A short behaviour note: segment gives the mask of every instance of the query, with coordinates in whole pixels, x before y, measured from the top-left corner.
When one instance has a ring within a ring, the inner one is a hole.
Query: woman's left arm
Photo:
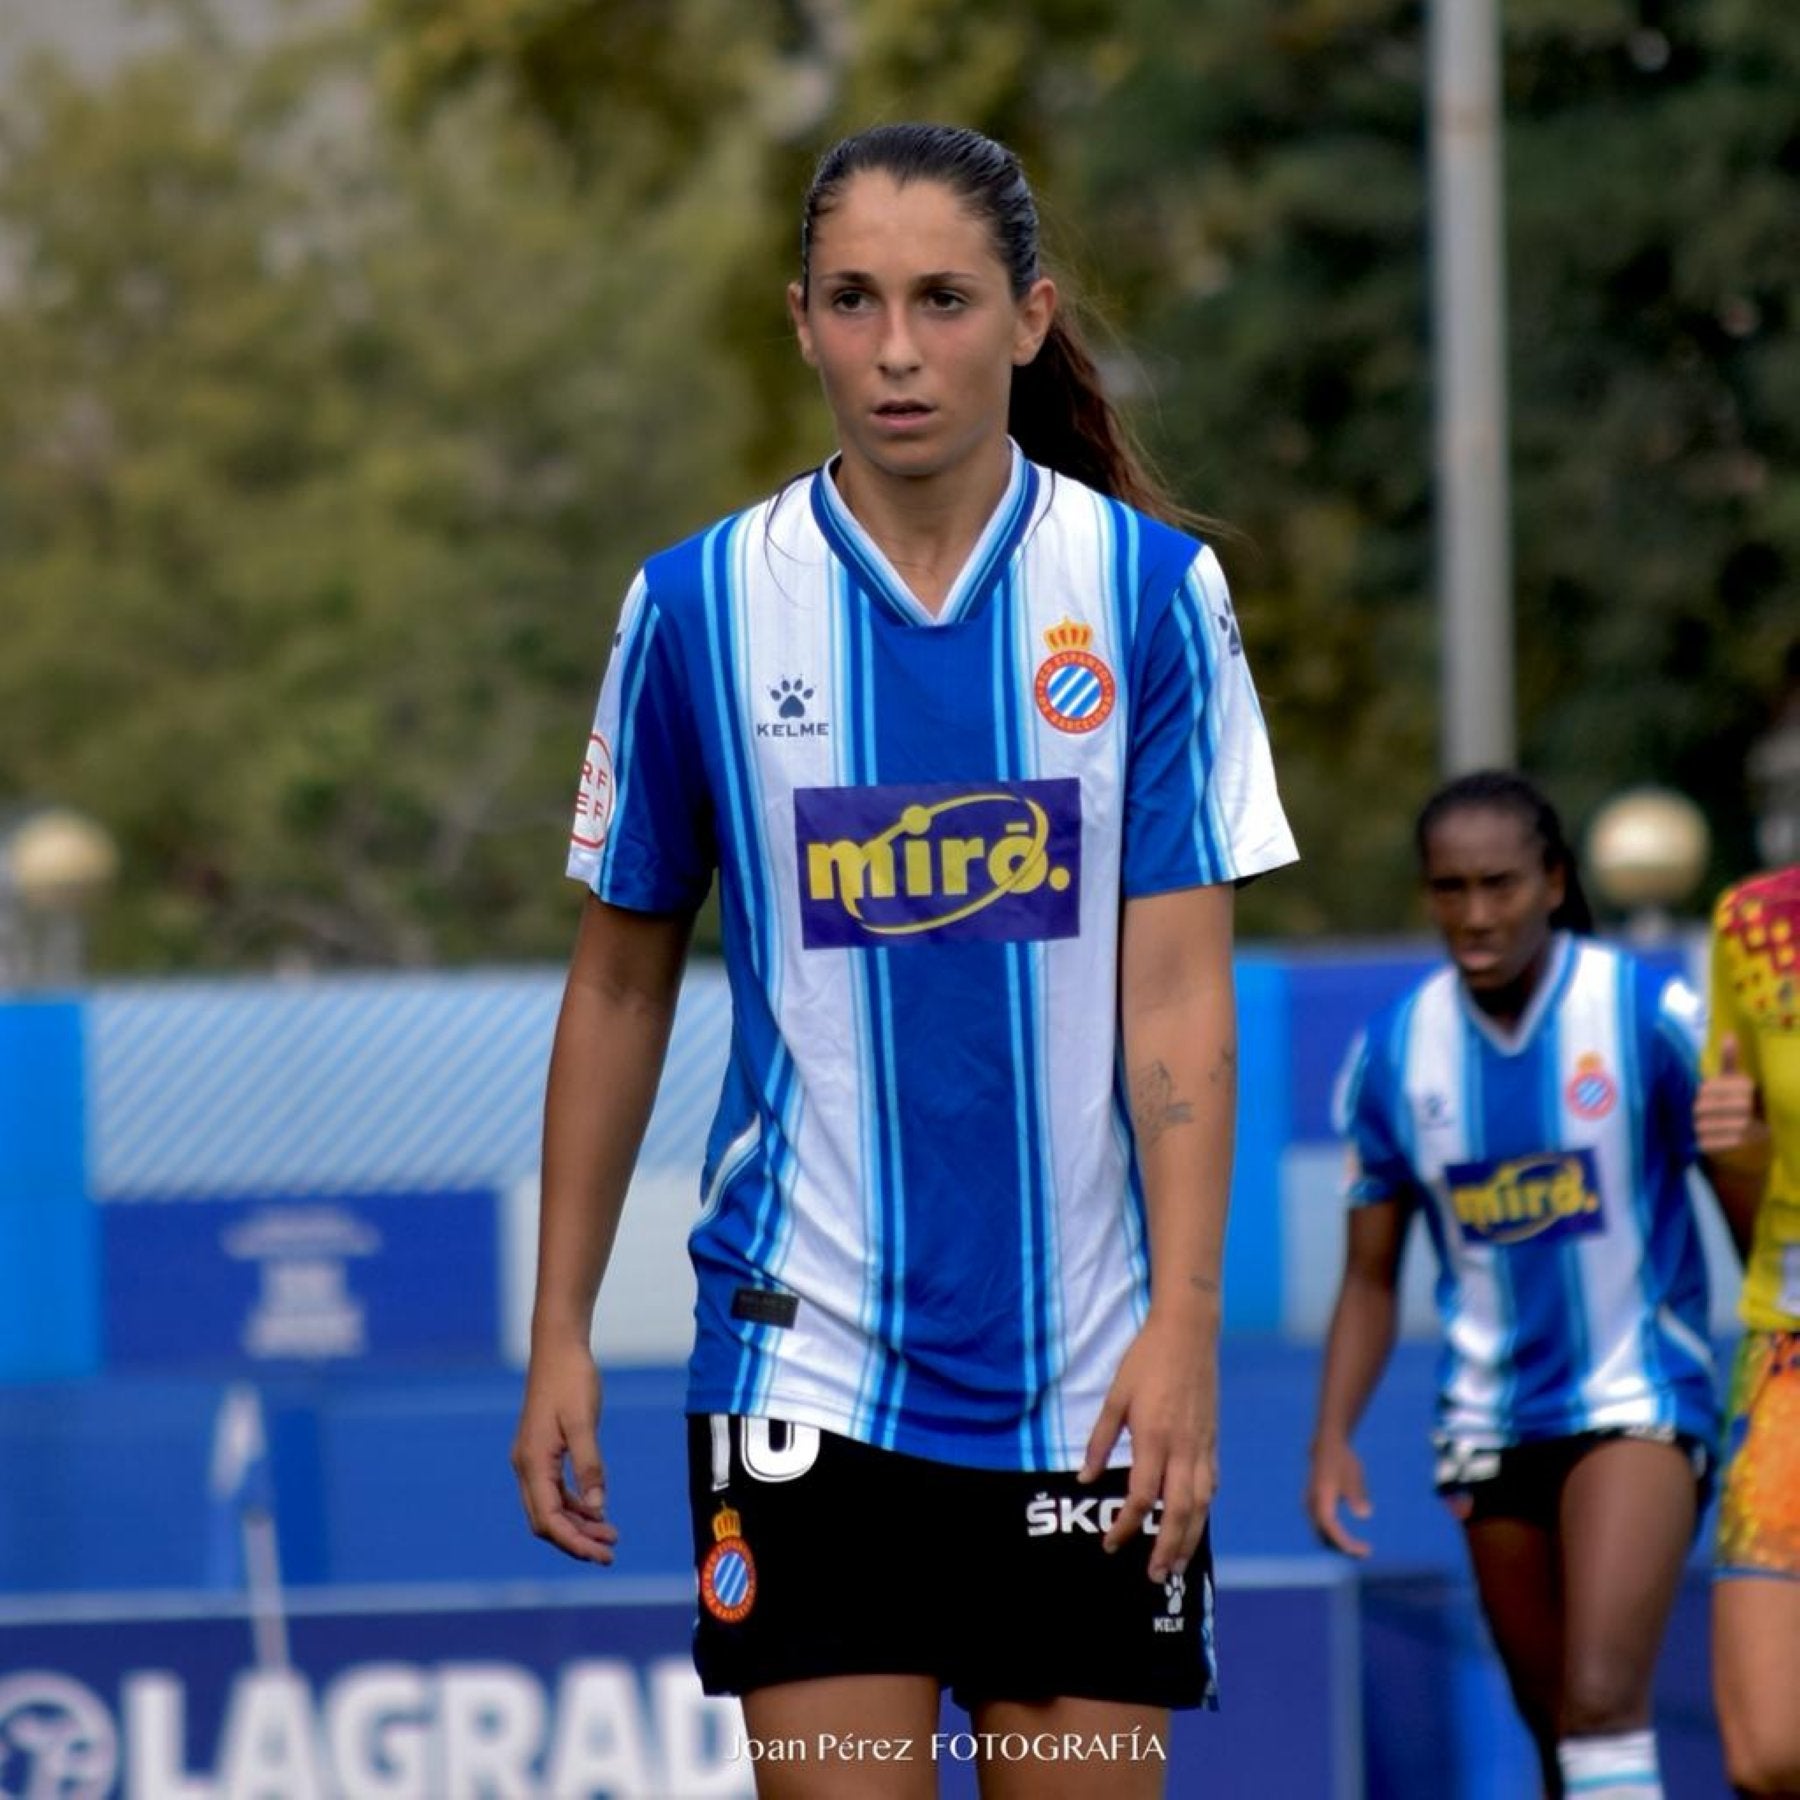
[[[1128,1090],[1148,1217],[1151,1295],[1148,1316],[1118,1369],[1087,1448],[1082,1477],[1092,1480],[1105,1466],[1122,1429],[1130,1428],[1133,1457],[1127,1503],[1104,1541],[1111,1551],[1131,1540],[1159,1498],[1164,1509],[1150,1559],[1149,1576],[1159,1582],[1185,1566],[1199,1544],[1217,1481],[1218,1341],[1222,1310],[1222,1263],[1235,1122],[1237,1043],[1232,964],[1233,887],[1223,883],[1128,899],[1124,903],[1120,956],[1120,1013]]]

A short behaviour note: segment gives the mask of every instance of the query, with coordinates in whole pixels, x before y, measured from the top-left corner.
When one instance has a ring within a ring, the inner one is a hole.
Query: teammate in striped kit
[[[1351,1146],[1347,1262],[1328,1340],[1306,1505],[1322,1540],[1353,1556],[1368,1553],[1339,1515],[1368,1516],[1368,1487],[1349,1441],[1394,1342],[1399,1262],[1409,1221],[1420,1216],[1438,1257],[1437,1304],[1445,1335],[1437,1413],[1438,1488],[1463,1524],[1480,1597],[1522,1714],[1537,1743],[1547,1792],[1642,1799],[1661,1793],[1649,1707],[1654,1661],[1709,1481],[1717,1422],[1703,1255],[1687,1186],[1701,1019],[1690,988],[1587,936],[1587,907],[1554,810],[1518,775],[1480,771],[1443,787],[1425,806],[1416,829],[1427,899],[1452,961],[1375,1018],[1353,1046],[1337,1092],[1338,1121]]]
[[[1229,596],[1213,553],[1150,514],[1164,505],[1126,446],[1038,260],[1035,208],[1015,158],[975,132],[899,125],[861,134],[826,155],[809,194],[792,314],[804,357],[819,371],[840,444],[828,466],[649,562],[631,589],[596,713],[568,870],[590,888],[552,1061],[534,1350],[515,1458],[533,1527],[572,1554],[610,1561],[588,1323],[661,1057],[691,916],[717,871],[734,1010],[732,1050],[690,1241],[699,1292],[688,1401],[702,1680],[744,1696],[751,1741],[810,1743],[852,1732],[921,1747],[910,1768],[858,1769],[859,1796],[930,1792],[925,1753],[946,1685],[985,1732],[1160,1731],[1168,1708],[1211,1698],[1210,1561],[1203,1535],[1214,1475],[1219,1278],[1235,1079],[1230,952],[1232,885],[1294,857]],[[1058,1792],[1158,1793],[1158,1763],[1057,1768]],[[805,1760],[758,1766],[765,1796],[847,1792]],[[1045,1771],[992,1764],[988,1794],[1045,1793]]]

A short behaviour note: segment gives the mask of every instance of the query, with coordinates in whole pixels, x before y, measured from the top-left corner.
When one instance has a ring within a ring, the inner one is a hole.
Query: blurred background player
[[[1744,1327],[1731,1378],[1713,1604],[1714,1687],[1728,1775],[1740,1794],[1800,1796],[1800,865],[1743,881],[1722,894],[1714,910],[1706,1071],[1694,1111],[1697,1145],[1747,1263],[1740,1312]]]
[[[632,589],[600,700],[568,871],[589,886],[548,1079],[538,1293],[515,1464],[533,1528],[575,1556],[612,1561],[590,1336],[593,1307],[658,1079],[692,916],[717,870],[734,1011],[732,1060],[707,1154],[706,1205],[689,1239],[700,1293],[688,1392],[690,1493],[700,1602],[695,1658],[708,1691],[741,1694],[751,1739],[777,1745],[883,1739],[911,1754],[844,1765],[809,1755],[757,1763],[764,1796],[899,1800],[935,1791],[929,1746],[948,1687],[982,1733],[1161,1740],[1170,1709],[1212,1696],[1210,1555],[1203,1538],[1215,1477],[1220,1276],[1235,1104],[1232,885],[1295,855],[1223,578],[1209,549],[1123,502],[1160,509],[1042,272],[1032,194],[1012,153],[970,130],[892,125],[828,151],[808,192],[791,319],[832,411],[839,451],[826,467],[648,564]],[[986,1762],[988,1799],[1160,1794],[1164,1765],[1156,1756]]]
[[[1436,1416],[1437,1488],[1463,1526],[1481,1605],[1540,1758],[1547,1793],[1643,1799],[1661,1792],[1651,1712],[1653,1666],[1703,1500],[1716,1428],[1705,1265],[1687,1190],[1699,1041],[1699,1006],[1689,987],[1591,939],[1587,905],[1556,812],[1526,779],[1488,770],[1450,782],[1426,802],[1415,835],[1427,902],[1451,961],[1374,1019],[1353,1046],[1337,1090],[1338,1122],[1352,1149],[1346,1265],[1328,1336],[1306,1506],[1320,1539],[1348,1555],[1368,1553],[1339,1516],[1371,1513],[1364,1473],[1349,1440],[1394,1345],[1401,1250],[1411,1217],[1421,1215],[1438,1257],[1436,1300],[1446,1339]]]

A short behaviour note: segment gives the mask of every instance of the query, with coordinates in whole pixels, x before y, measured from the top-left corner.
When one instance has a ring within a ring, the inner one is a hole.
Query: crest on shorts
[[[1598,1053],[1586,1052],[1578,1058],[1574,1072],[1565,1088],[1565,1097],[1571,1110],[1579,1117],[1592,1120],[1603,1118],[1612,1111],[1617,1099],[1617,1088]]]
[[[729,1504],[720,1506],[711,1524],[715,1541],[701,1567],[699,1579],[700,1598],[708,1613],[723,1623],[736,1624],[746,1617],[753,1607],[756,1591],[756,1571],[751,1549],[741,1535],[741,1517]]]
[[[1116,681],[1108,665],[1090,651],[1094,633],[1090,626],[1066,619],[1042,633],[1052,653],[1038,668],[1034,683],[1034,697],[1041,713],[1054,728],[1073,734],[1087,733],[1101,726],[1114,710],[1117,694]]]

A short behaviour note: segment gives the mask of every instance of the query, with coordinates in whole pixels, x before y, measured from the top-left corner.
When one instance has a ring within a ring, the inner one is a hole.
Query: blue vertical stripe
[[[620,715],[620,739],[614,759],[615,783],[613,810],[616,815],[624,815],[638,759],[634,752],[635,722],[640,716],[639,703],[660,618],[647,595],[639,607],[635,627],[620,649],[624,658]],[[621,838],[611,834],[601,850],[600,871],[609,876]]]
[[[1135,1287],[1134,1308],[1138,1325],[1147,1317],[1149,1281],[1148,1223],[1142,1179],[1131,1120],[1128,1077],[1121,1038],[1115,1082],[1114,1127],[1128,1171],[1124,1201],[1128,1259]],[[1138,515],[1113,499],[1098,500],[1104,526],[1102,541],[1109,563],[1110,586],[1119,619],[1119,655],[1127,667],[1136,668],[1136,639],[1139,600]],[[1128,793],[1130,732],[1120,731],[1120,795]],[[1131,682],[1121,684],[1131,705]]]
[[[93,1374],[99,1366],[101,1341],[99,1216],[87,1192],[85,1007],[73,1001],[49,1000],[0,1005],[0,1379],[61,1378]]]
[[[1561,1310],[1564,1332],[1556,1333],[1554,1319],[1548,1327],[1565,1352],[1566,1365],[1557,1378],[1566,1398],[1565,1428],[1571,1432],[1588,1428],[1587,1405],[1581,1392],[1580,1371],[1590,1368],[1591,1339],[1581,1269],[1579,1240],[1571,1238],[1545,1246],[1555,1253],[1557,1278],[1562,1292]],[[1554,1151],[1566,1147],[1562,1090],[1562,1035],[1560,1010],[1548,1010],[1541,1018],[1530,1055],[1537,1067],[1538,1143]]]
[[[893,952],[886,946],[866,952],[872,964],[878,1027],[876,1067],[879,1099],[880,1161],[884,1199],[882,1223],[885,1247],[881,1321],[883,1342],[903,1345],[905,1332],[906,1226],[899,1069],[895,1051],[891,959]],[[878,1427],[877,1444],[892,1448],[898,1424],[904,1384],[904,1357],[887,1356],[875,1398]]]
[[[851,958],[859,1073],[858,1133],[863,1187],[865,1237],[869,1247],[858,1323],[865,1339],[863,1365],[858,1378],[855,1418],[856,1436],[869,1441],[875,1437],[875,1409],[884,1378],[886,1351],[880,1332],[883,1300],[881,1284],[884,1188],[878,1108],[872,958]],[[868,628],[863,594],[848,562],[838,557],[835,584],[843,628],[838,692],[843,696],[849,769],[840,772],[851,786],[864,783],[870,754],[866,741],[862,639]],[[836,751],[841,766],[844,751]]]
[[[764,1079],[767,1096],[763,1142],[767,1182],[764,1203],[749,1250],[750,1258],[778,1281],[794,1229],[793,1193],[799,1170],[795,1145],[803,1096],[791,1052],[777,1027],[769,1045]],[[759,878],[747,898],[755,902],[755,936],[761,952],[762,983],[771,1015],[779,1016],[784,971],[774,859],[766,836],[767,802],[761,790],[760,766],[745,736],[750,715],[748,708],[739,711],[737,723],[750,802],[747,821],[754,840],[754,870]],[[754,537],[743,520],[721,546],[734,668],[749,669],[751,585],[747,563]],[[751,1328],[759,1355],[749,1410],[763,1407],[775,1374],[783,1338],[780,1328],[757,1324]]]
[[[1231,1328],[1278,1332],[1282,1323],[1282,1215],[1269,1198],[1281,1193],[1282,1162],[1291,1128],[1289,977],[1285,966],[1271,957],[1239,955],[1235,973],[1237,1006],[1242,1017],[1257,1024],[1240,1032],[1240,1092],[1225,1262],[1225,1289],[1231,1300]]]
[[[1021,1447],[1034,1466],[1043,1466],[1048,1451],[1043,1403],[1049,1379],[1051,1326],[1048,1294],[1054,1279],[1049,1261],[1048,1198],[1043,1180],[1046,1162],[1039,1149],[1050,1141],[1048,1118],[1042,1106],[1039,1009],[1030,952],[1025,945],[1009,943],[1004,948],[1010,1046],[1015,1073],[1014,1120],[1020,1214],[1018,1247],[1022,1302],[1023,1389],[1034,1399],[1020,1422]],[[994,606],[993,661],[997,771],[1002,779],[1016,779],[1026,773],[1027,753],[1015,640],[1019,628],[1012,605]]]
[[[1621,962],[1614,966],[1616,1027],[1621,1063],[1620,1078],[1621,1098],[1631,1114],[1627,1139],[1630,1159],[1629,1189],[1644,1252],[1639,1265],[1643,1302],[1639,1333],[1640,1353],[1648,1378],[1662,1398],[1660,1409],[1666,1416],[1674,1404],[1658,1336],[1655,1299],[1649,1288],[1651,1246],[1655,1243],[1653,1196],[1649,1191],[1643,1151],[1650,1125],[1647,1112],[1648,1095],[1642,1061],[1637,987],[1629,965]]]
[[[889,1410],[898,1399],[901,1368],[892,1348],[903,1315],[897,1303],[904,1281],[897,1222],[905,1188],[892,1101],[896,1092],[885,950],[874,950],[853,958],[858,1012],[856,1031],[864,1073],[859,1131],[868,1196],[868,1276],[863,1302],[866,1353],[856,1401],[859,1434],[878,1445],[891,1442],[898,1417]],[[877,780],[873,597],[850,567],[841,587],[848,668],[847,685],[851,783],[872,786]]]
[[[1214,813],[1212,774],[1213,748],[1206,720],[1213,678],[1211,643],[1203,629],[1198,631],[1191,610],[1177,602],[1174,611],[1190,676],[1190,694],[1194,725],[1190,735],[1189,767],[1193,791],[1197,869],[1203,884],[1223,880],[1229,866],[1221,850]]]
[[[1038,1199],[1041,1236],[1040,1288],[1043,1306],[1042,1401],[1034,1411],[1037,1437],[1047,1462],[1050,1441],[1066,1439],[1058,1384],[1067,1360],[1062,1290],[1061,1198],[1057,1191],[1055,1158],[1041,1152],[1034,1160],[1041,1186]],[[1033,1104],[1035,1139],[1041,1147],[1052,1141],[1050,1010],[1048,991],[1049,947],[1041,941],[1015,944],[1032,1008],[1032,1036],[1028,1089]],[[1028,779],[1040,775],[1042,764],[1038,749],[1039,726],[1023,699],[1037,646],[1030,642],[1026,599],[1013,572],[1003,576],[995,611],[1021,621],[1011,639],[1024,654],[1011,684],[1017,699],[1019,726],[1019,774]],[[1052,1421],[1045,1410],[1055,1396],[1056,1416]]]
[[[744,737],[746,718],[736,703],[736,683],[745,664],[738,623],[739,599],[733,566],[734,550],[750,515],[741,515],[709,531],[702,546],[702,577],[710,666],[726,791],[724,828],[738,882],[746,959],[766,992],[774,996],[776,922],[767,856],[755,794],[754,760]],[[795,1072],[778,1036],[761,1051],[767,1062],[754,1073],[765,1117],[764,1156],[769,1179],[762,1183],[744,1256],[751,1264],[764,1267],[782,1226],[782,1122],[791,1100]],[[769,1375],[763,1363],[774,1326],[751,1325],[745,1331],[733,1386],[733,1411],[749,1411]]]
[[[876,1336],[883,1349],[870,1402],[871,1442],[890,1446],[897,1427],[903,1375],[905,1261],[904,1256],[905,1179],[899,1113],[899,1073],[894,1056],[893,999],[888,951],[885,947],[864,952],[868,966],[865,987],[872,1080],[866,1102],[871,1111],[871,1135],[875,1151],[874,1178],[879,1198],[877,1237],[870,1254],[880,1278],[876,1308]],[[875,665],[877,618],[865,594],[855,606],[857,778],[860,785],[880,783]]]

